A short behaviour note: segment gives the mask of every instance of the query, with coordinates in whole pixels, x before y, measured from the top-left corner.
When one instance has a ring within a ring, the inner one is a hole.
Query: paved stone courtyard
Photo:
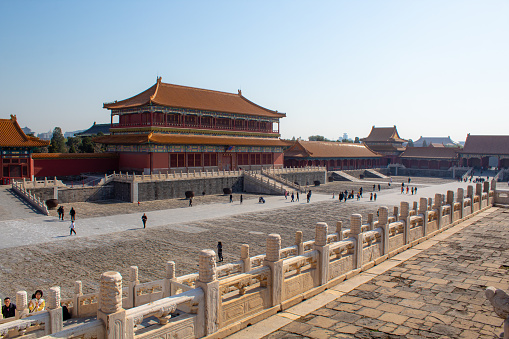
[[[443,233],[428,241],[430,247],[426,249],[382,274],[374,275],[371,279],[309,314],[301,317],[264,338],[395,338],[495,338],[501,331],[502,319],[498,318],[484,295],[484,290],[489,285],[509,291],[509,209],[491,208],[483,217],[446,238]]]

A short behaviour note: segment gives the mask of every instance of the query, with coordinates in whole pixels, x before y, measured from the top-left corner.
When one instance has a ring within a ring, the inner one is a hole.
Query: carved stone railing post
[[[302,231],[296,231],[295,238],[295,244],[297,247],[297,255],[301,255],[304,254],[303,235]]]
[[[467,188],[467,197],[471,199],[473,204],[473,195],[474,197],[473,191],[473,187],[472,185],[468,185]]]
[[[482,194],[482,183],[476,183],[476,191],[475,189],[476,193],[475,194],[479,196],[483,195]]]
[[[418,208],[418,203],[419,202],[415,201],[413,203],[412,209],[415,213],[416,214],[417,214]]]
[[[355,239],[355,250],[354,269],[361,268],[363,263],[363,233],[361,232],[362,222],[362,216],[359,214],[352,214],[350,224],[350,236]]]
[[[247,244],[242,244],[241,247],[241,259],[243,262],[243,272],[245,273],[251,271],[251,263],[249,249],[249,245]]]
[[[173,295],[174,295],[174,291],[172,288],[172,283],[175,279],[176,278],[175,269],[176,265],[174,261],[167,261],[166,264],[165,277],[164,282],[163,293],[163,297],[167,297]]]
[[[451,206],[451,210],[454,206],[454,191],[448,189],[446,199],[446,204]]]
[[[489,181],[485,181],[483,184],[483,190],[485,193],[489,193],[490,187],[490,183]]]
[[[122,276],[117,272],[110,271],[102,274],[100,279],[99,300],[99,308],[97,312],[97,319],[101,319],[105,325],[104,338],[107,339],[122,339],[126,338],[126,313],[122,306]]]
[[[270,290],[271,288],[271,300],[270,305],[273,306],[279,305],[282,301],[283,270],[283,260],[280,259],[281,242],[281,238],[279,234],[269,234],[267,238],[266,247],[266,256],[263,264],[271,269]]]
[[[329,275],[329,257],[330,259],[329,251],[329,247],[330,247],[327,243],[328,225],[322,222],[318,222],[315,227],[315,244],[314,249],[319,252],[318,268],[319,276],[319,284],[323,285],[327,283]]]
[[[126,301],[125,305],[122,305],[126,308],[130,308],[138,306],[137,303],[135,289],[136,285],[139,284],[138,275],[138,267],[136,266],[130,266],[129,271],[128,293],[127,301]]]
[[[45,326],[45,332],[50,333],[55,333],[59,332],[63,330],[63,313],[62,308],[60,303],[61,299],[60,291],[60,287],[56,286],[49,289],[49,295],[48,302],[47,306],[50,317],[50,322],[49,326]]]
[[[80,281],[75,281],[74,290],[73,303],[73,307],[72,316],[75,317],[81,317],[80,312],[79,297],[83,296],[82,287],[82,282]]]
[[[458,188],[457,191],[456,201],[461,204],[460,213],[460,218],[463,218],[466,214],[465,215],[464,198],[464,192],[463,188]]]
[[[388,215],[388,208],[384,206],[383,206],[378,209],[378,227],[382,229],[383,234],[382,235],[382,254],[386,256],[389,252],[389,236]]]
[[[421,198],[420,197],[418,214],[422,215],[423,220],[423,224],[422,235],[425,236],[426,236],[427,232],[428,216],[428,202],[427,198],[423,198],[425,197]]]
[[[495,179],[492,179],[491,182],[491,190],[494,191],[496,190],[497,182]]]
[[[27,302],[28,302],[27,297],[27,292],[25,291],[18,291],[16,294],[16,302],[15,319],[19,319],[25,316],[29,313]]]
[[[428,198],[428,210],[433,210],[433,200],[432,198]]]
[[[195,335],[198,337],[207,336],[217,331],[219,327],[219,309],[220,301],[219,282],[217,279],[216,256],[215,251],[208,249],[210,250],[201,250],[199,257],[199,278],[196,284],[196,287],[201,288],[204,294],[203,305],[199,306],[197,324],[203,324],[202,327],[198,325]]]
[[[369,226],[368,225],[368,230],[373,230],[374,224],[374,214],[372,213],[368,213],[367,219],[367,223]]]
[[[394,206],[393,210],[393,214],[395,218],[395,221],[398,221],[399,219],[399,208],[398,206]]]
[[[336,232],[338,235],[338,241],[342,241],[343,239],[342,225],[342,221],[338,221],[336,224]]]
[[[405,245],[409,243],[410,235],[410,224],[409,219],[410,221],[409,214],[409,203],[405,201],[400,202],[400,218],[399,220],[404,222],[404,232],[403,236]]]

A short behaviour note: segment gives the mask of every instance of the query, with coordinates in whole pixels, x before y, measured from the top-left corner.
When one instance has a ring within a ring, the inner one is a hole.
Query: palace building
[[[34,165],[32,157],[32,152],[35,147],[48,146],[50,142],[31,136],[27,136],[20,127],[18,123],[15,115],[11,115],[10,119],[0,119],[0,164],[1,168],[0,175],[0,184],[9,184],[13,179],[32,178],[34,174]]]
[[[398,133],[396,126],[390,127],[377,127],[373,126],[369,135],[361,140],[371,150],[384,156],[384,163],[381,165],[387,165],[393,163],[397,163],[399,157],[405,150],[404,142],[405,143],[409,141],[401,138]]]
[[[95,142],[106,144],[108,152],[119,153],[119,170],[153,173],[173,171],[205,170],[210,169],[229,170],[241,168],[246,169],[254,169],[264,167],[283,167],[283,149],[287,144],[279,138],[279,119],[285,117],[286,114],[259,106],[245,98],[240,91],[236,94],[163,83],[158,76],[156,84],[139,94],[127,99],[103,104],[111,113],[110,135],[93,138]]]
[[[328,171],[336,170],[380,167],[380,163],[382,156],[372,151],[363,144],[317,141],[310,141],[296,140],[285,152],[285,167],[292,167],[319,166],[326,166]]]

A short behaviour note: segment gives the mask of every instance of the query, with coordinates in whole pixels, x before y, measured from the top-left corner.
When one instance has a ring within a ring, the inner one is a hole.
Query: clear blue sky
[[[65,131],[88,128],[93,122],[109,123],[109,111],[102,109],[103,102],[125,99],[146,89],[155,83],[158,74],[164,82],[230,92],[241,88],[244,96],[262,106],[288,113],[281,123],[282,137],[287,138],[319,134],[335,140],[345,132],[351,137],[366,137],[372,126],[397,126],[401,137],[417,140],[420,136],[450,136],[456,140],[464,140],[467,134],[509,134],[509,1],[407,1],[35,1],[0,1],[0,118],[16,114],[21,125],[42,133],[58,125]]]

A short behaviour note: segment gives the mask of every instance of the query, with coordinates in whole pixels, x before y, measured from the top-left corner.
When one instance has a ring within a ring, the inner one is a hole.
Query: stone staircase
[[[255,172],[244,172],[244,189],[246,192],[257,193],[269,194],[274,195],[284,195],[285,191],[291,192],[298,190],[290,186],[282,183],[275,179],[261,173]]]
[[[31,218],[39,216],[43,215],[26,201],[22,198],[13,192],[10,186],[0,186],[0,220],[5,220],[20,219]]]
[[[370,173],[369,177],[377,178],[381,178],[384,179],[388,178],[387,176],[373,169],[366,169],[365,171],[366,175],[368,173]]]
[[[329,172],[330,177],[332,177],[334,181],[346,181],[357,182],[361,180],[357,178],[346,173],[342,171],[333,171]]]

